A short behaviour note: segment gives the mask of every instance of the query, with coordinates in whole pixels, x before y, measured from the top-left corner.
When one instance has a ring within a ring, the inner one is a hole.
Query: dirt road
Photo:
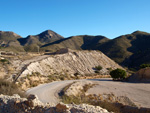
[[[104,94],[102,93],[108,94],[112,93],[116,95],[117,96],[126,96],[136,104],[140,106],[150,108],[150,83],[131,83],[123,82],[113,81],[106,79],[95,79],[94,81],[96,82],[97,80],[98,83],[99,84],[94,87],[88,90],[88,93],[91,94]]]
[[[95,94],[112,93],[116,95],[117,96],[126,96],[132,100],[138,105],[141,105],[142,107],[146,107],[150,108],[150,84],[138,83],[131,83],[119,82],[115,82],[110,79],[93,79],[89,80],[92,81],[97,84],[96,86],[88,90],[88,93],[91,94]],[[62,81],[54,82],[46,84],[41,85],[34,88],[29,89],[27,92],[29,94],[36,94],[42,102],[47,103],[45,102],[53,103],[57,104],[59,102],[58,93],[62,88],[69,84],[73,82],[75,80],[65,80],[67,81]],[[82,80],[80,81],[84,81],[86,80]]]
[[[36,87],[32,88],[28,90],[27,89],[27,94],[34,94],[38,96],[39,100],[40,100],[44,103],[48,103],[47,102],[51,104],[51,105],[59,103],[59,98],[58,94],[62,88],[63,88],[74,81],[75,80],[67,80],[65,81],[56,81],[51,83],[40,85]]]

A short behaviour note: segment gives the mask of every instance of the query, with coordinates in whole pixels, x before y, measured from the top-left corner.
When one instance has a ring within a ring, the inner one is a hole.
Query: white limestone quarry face
[[[99,65],[104,68],[99,72],[102,74],[106,74],[108,71],[107,67],[108,68],[116,69],[117,68],[123,68],[120,66],[112,60],[102,53],[98,51],[77,51],[73,52],[70,52],[63,54],[49,55],[49,57],[44,57],[43,59],[36,61],[30,63],[22,72],[20,77],[25,76],[28,74],[32,74],[32,72],[38,72],[41,74],[46,76],[49,75],[56,73],[65,73],[70,75],[76,73],[83,74],[81,75],[88,74],[96,73],[93,71],[95,71],[94,67]]]

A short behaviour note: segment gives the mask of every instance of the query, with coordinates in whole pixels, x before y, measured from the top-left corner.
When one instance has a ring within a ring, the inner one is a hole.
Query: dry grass
[[[65,87],[60,91],[59,96],[64,96],[65,93],[70,86],[76,82],[74,82],[70,84]]]
[[[113,103],[109,102],[106,100],[104,101],[92,100],[89,98],[87,98],[89,97],[84,95],[74,96],[69,96],[63,95],[61,99],[63,100],[61,101],[67,104],[72,104],[72,103],[76,104],[80,104],[84,103],[96,106],[99,106],[103,108],[108,110],[109,112],[120,113],[150,113],[150,108],[141,108],[125,105],[124,105],[120,103]]]
[[[108,111],[112,111],[116,113],[120,113],[119,107],[118,109],[114,104],[113,104],[109,102],[105,101],[97,101],[97,99],[94,100],[93,98],[92,100],[90,96],[86,96],[85,93],[86,91],[95,85],[97,84],[85,84],[83,87],[82,93],[77,95],[78,96],[69,96],[65,95],[66,90],[74,83],[72,83],[68,85],[61,91],[60,95],[62,100],[62,102],[63,102],[67,104],[73,103],[78,104],[86,103],[89,104],[96,106],[100,106],[108,110]]]
[[[76,96],[69,96],[63,95],[62,98],[62,102],[63,102],[67,104],[73,103],[77,104],[81,104],[84,103],[96,106],[99,106],[108,110],[108,111],[112,111],[116,113],[120,113],[120,109],[118,107],[111,103],[106,101],[91,101],[88,97],[84,95]]]
[[[8,95],[12,96],[14,94],[18,94],[22,97],[26,97],[25,93],[21,91],[21,89],[17,86],[19,85],[14,84],[16,83],[10,82],[0,78],[0,94]]]
[[[89,89],[96,85],[97,84],[85,84],[83,87],[83,93],[87,92],[88,90]]]

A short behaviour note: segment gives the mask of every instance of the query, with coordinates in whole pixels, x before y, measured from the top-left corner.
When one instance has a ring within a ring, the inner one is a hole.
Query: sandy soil
[[[145,107],[150,108],[150,82],[149,84],[139,83],[131,83],[119,82],[115,82],[110,79],[93,79],[89,80],[99,85],[94,86],[93,88],[89,89],[87,93],[92,94],[101,94],[105,93],[107,94],[112,93],[116,95],[117,96],[126,96],[138,105],[142,106],[140,107]],[[57,104],[60,101],[58,97],[58,92],[67,85],[71,83],[76,80],[65,80],[67,81],[62,81],[54,82],[37,86],[37,87],[29,89],[27,92],[27,94],[36,94],[42,102],[47,103],[45,102],[53,103]],[[85,80],[79,80],[82,81],[87,81]]]
[[[149,84],[147,83],[131,83],[121,82],[115,81],[117,82],[110,80],[112,79],[96,79],[93,81],[97,81],[98,85],[93,87],[94,88],[89,89],[88,92],[90,94],[101,94],[105,93],[107,94],[112,93],[116,95],[117,96],[126,96],[130,99],[136,104],[142,107],[145,107],[150,108],[150,82]]]

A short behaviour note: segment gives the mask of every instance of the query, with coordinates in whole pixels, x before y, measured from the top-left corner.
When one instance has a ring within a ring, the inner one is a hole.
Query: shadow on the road
[[[102,78],[98,79],[88,79],[86,80],[97,81],[114,81],[110,78]]]
[[[145,81],[147,80],[143,81],[142,80],[140,81],[136,80],[130,81],[127,79],[121,81],[117,80],[119,81],[115,80],[115,81],[113,79],[109,78],[102,78],[98,79],[88,79],[86,80],[95,81],[109,81],[118,82],[126,83],[137,84],[141,84],[139,83],[144,84],[150,84],[150,81]]]
[[[148,81],[123,81],[121,82],[126,83],[137,84],[150,84],[150,82]]]

